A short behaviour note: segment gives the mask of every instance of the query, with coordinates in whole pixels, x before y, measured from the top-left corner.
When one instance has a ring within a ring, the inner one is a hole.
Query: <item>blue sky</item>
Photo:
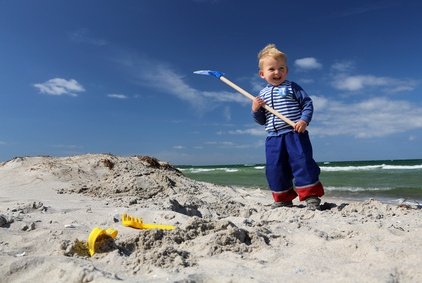
[[[264,84],[257,74],[257,52],[268,43],[274,43],[289,56],[289,79],[301,85],[313,99],[315,108],[314,117],[309,129],[316,161],[422,158],[422,46],[421,25],[422,4],[418,1],[299,1],[184,0],[124,1],[0,0],[0,160],[4,161],[17,156],[49,155],[62,156],[89,153],[110,153],[118,155],[149,155],[176,164],[205,164],[264,163],[264,129],[252,120],[248,100],[215,78],[193,75],[194,70],[209,69],[223,71],[229,79],[255,95]]]

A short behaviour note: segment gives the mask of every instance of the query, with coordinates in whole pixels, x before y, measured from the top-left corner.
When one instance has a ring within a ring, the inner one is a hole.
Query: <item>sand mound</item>
[[[0,165],[0,271],[4,282],[26,282],[32,280],[56,282],[163,282],[281,282],[325,281],[330,282],[416,282],[422,280],[420,251],[422,247],[420,209],[389,205],[373,200],[362,202],[349,202],[338,200],[325,201],[322,211],[309,211],[299,202],[292,208],[270,209],[271,197],[269,191],[253,190],[218,186],[189,179],[174,167],[151,157],[142,156],[124,157],[102,154],[58,158],[48,157],[34,157],[16,158]],[[144,222],[175,225],[176,230],[140,230],[123,226],[119,216],[122,212],[143,218]],[[91,258],[88,254],[86,244],[90,230],[96,226],[104,228],[112,227],[120,231],[115,240],[106,237],[98,241],[96,252]]]

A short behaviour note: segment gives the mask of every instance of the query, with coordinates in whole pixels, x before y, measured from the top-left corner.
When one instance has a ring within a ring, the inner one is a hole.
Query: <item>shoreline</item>
[[[422,246],[420,217],[422,210],[412,207],[386,204],[375,200],[354,201],[329,197],[322,197],[323,211],[309,211],[297,200],[293,208],[270,209],[272,201],[269,191],[257,189],[253,190],[240,187],[220,186],[188,179],[167,164],[150,157],[121,157],[110,155],[84,155],[59,158],[48,157],[22,158],[3,163],[0,168],[0,268],[3,282],[21,282],[33,280],[61,282],[172,282],[181,281],[204,282],[298,282],[314,281],[335,282],[415,282],[422,281],[420,250]],[[89,233],[94,227],[111,228],[118,230],[118,236],[102,245],[92,257],[83,253]],[[118,217],[124,213],[143,218],[143,222],[176,226],[175,230],[140,230],[124,226]]]
[[[371,198],[378,199],[384,202],[401,204],[404,201],[415,204],[422,203],[422,191],[420,174],[422,173],[422,160],[418,159],[403,161],[391,161],[389,165],[375,161],[366,161],[365,163],[345,162],[341,164],[333,164],[329,167],[321,167],[322,171],[319,177],[325,188],[326,196],[339,197],[357,200],[362,200]],[[182,168],[182,172],[187,176],[198,181],[204,181],[220,185],[237,186],[253,188],[267,188],[267,183],[265,179],[265,171],[263,167],[240,165],[236,165],[226,167],[222,166],[198,167]]]

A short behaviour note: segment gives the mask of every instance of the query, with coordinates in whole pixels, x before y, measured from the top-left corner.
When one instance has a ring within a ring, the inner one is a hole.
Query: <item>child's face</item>
[[[288,71],[287,68],[285,61],[282,59],[276,59],[270,56],[267,56],[261,59],[262,65],[262,67],[259,72],[260,77],[272,85],[277,86],[284,82],[287,76]]]

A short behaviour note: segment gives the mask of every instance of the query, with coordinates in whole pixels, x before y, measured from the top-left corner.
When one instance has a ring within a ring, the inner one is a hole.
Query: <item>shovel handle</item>
[[[251,100],[255,100],[255,96],[254,96],[248,92],[232,82],[223,76],[220,76],[219,79],[237,91]],[[293,127],[295,126],[295,123],[271,107],[267,105],[262,106],[268,111],[270,112],[288,124]]]

